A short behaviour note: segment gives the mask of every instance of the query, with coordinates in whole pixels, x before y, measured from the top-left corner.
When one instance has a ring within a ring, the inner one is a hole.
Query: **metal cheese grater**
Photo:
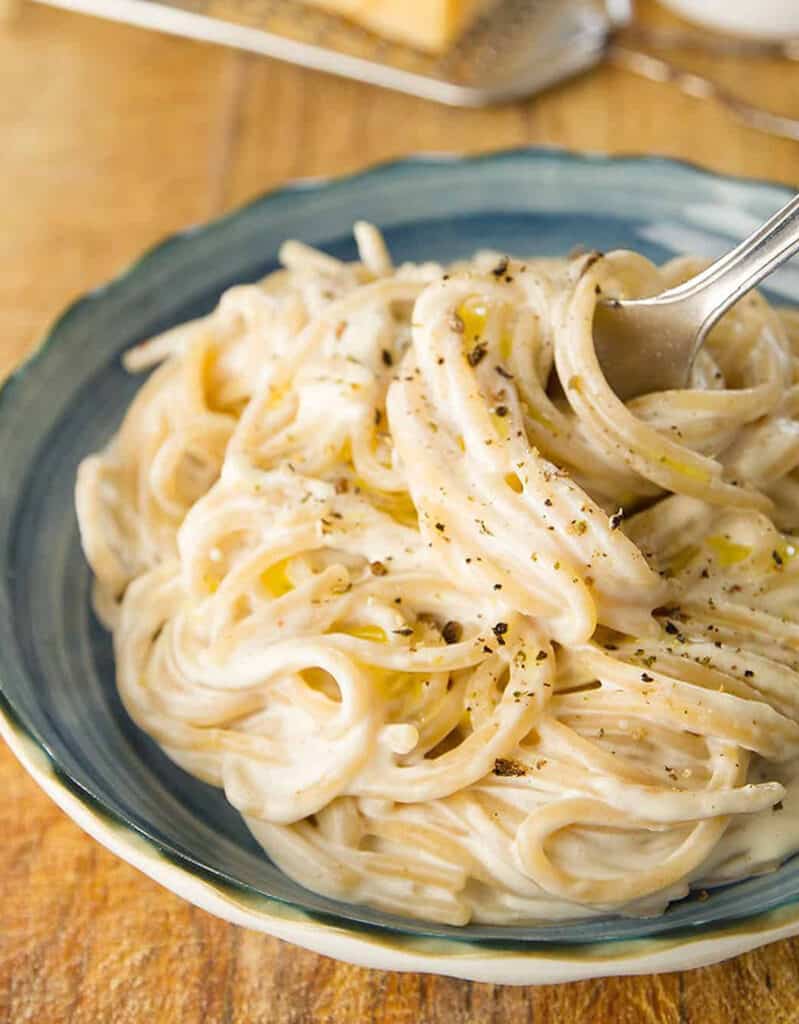
[[[506,0],[479,21],[448,53],[438,58],[384,40],[363,29],[292,0],[44,0],[58,6],[170,32],[234,46],[298,64],[407,92],[452,105],[479,106],[529,95],[588,68],[602,59],[610,34],[630,19],[630,0]]]

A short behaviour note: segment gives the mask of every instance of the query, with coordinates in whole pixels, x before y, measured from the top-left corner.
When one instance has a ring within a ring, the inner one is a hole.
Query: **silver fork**
[[[799,198],[798,194],[742,243],[692,279],[655,297],[639,300],[604,300],[598,303],[594,321],[594,340],[598,358],[606,378],[618,396],[626,400],[645,393],[685,387],[695,359],[711,328],[732,305],[799,250]]]

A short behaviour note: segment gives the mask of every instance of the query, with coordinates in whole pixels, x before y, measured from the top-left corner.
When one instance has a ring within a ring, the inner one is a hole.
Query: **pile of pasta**
[[[83,546],[96,578],[96,608],[113,633],[119,691],[130,716],[184,769],[223,790],[275,864],[303,885],[329,896],[444,923],[545,921],[609,912],[655,914],[690,888],[771,868],[799,844],[799,834],[766,841],[790,790],[799,748],[799,560],[790,532],[799,526],[799,315],[775,310],[757,293],[744,298],[717,326],[695,364],[689,388],[620,402],[603,378],[591,339],[594,308],[602,298],[653,295],[697,272],[698,262],[680,258],[658,268],[632,251],[523,262],[488,251],[447,267],[429,262],[394,267],[378,230],[358,223],[359,262],[346,263],[294,241],[283,245],[281,269],[260,282],[230,288],[209,316],[177,327],[126,354],[132,372],[152,368],[108,448],[82,462],[75,492]]]

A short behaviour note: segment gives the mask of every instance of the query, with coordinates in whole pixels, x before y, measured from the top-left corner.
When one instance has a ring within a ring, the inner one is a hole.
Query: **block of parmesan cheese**
[[[437,53],[444,51],[486,10],[499,4],[500,0],[302,0],[308,4],[345,17],[376,33],[426,51]]]

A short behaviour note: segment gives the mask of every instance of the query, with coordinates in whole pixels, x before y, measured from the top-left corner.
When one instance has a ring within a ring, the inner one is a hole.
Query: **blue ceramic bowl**
[[[347,179],[289,186],[207,226],[176,236],[147,254],[124,275],[76,303],[62,316],[36,355],[6,385],[0,396],[0,711],[0,726],[8,743],[51,796],[96,838],[164,884],[214,913],[335,956],[383,968],[433,971],[482,980],[527,983],[695,966],[799,930],[799,857],[770,875],[715,890],[703,903],[691,896],[650,921],[613,918],[537,927],[445,926],[416,922],[323,898],[296,885],[268,861],[222,793],[181,772],[128,718],[115,691],[111,643],[89,609],[90,575],[81,553],[72,502],[77,463],[111,437],[141,380],[123,372],[119,356],[129,345],[212,309],[225,287],[256,279],[275,267],[278,247],[285,237],[297,237],[347,259],[356,256],[350,232],[354,219],[365,218],[381,226],[396,260],[462,258],[485,246],[525,256],[566,254],[577,244],[603,249],[630,246],[659,262],[681,251],[711,256],[722,252],[785,201],[786,191],[774,185],[716,177],[693,167],[659,159],[611,159],[544,150],[524,150],[471,159],[419,158],[383,166]],[[799,303],[799,268],[787,268],[768,283],[775,299]]]

